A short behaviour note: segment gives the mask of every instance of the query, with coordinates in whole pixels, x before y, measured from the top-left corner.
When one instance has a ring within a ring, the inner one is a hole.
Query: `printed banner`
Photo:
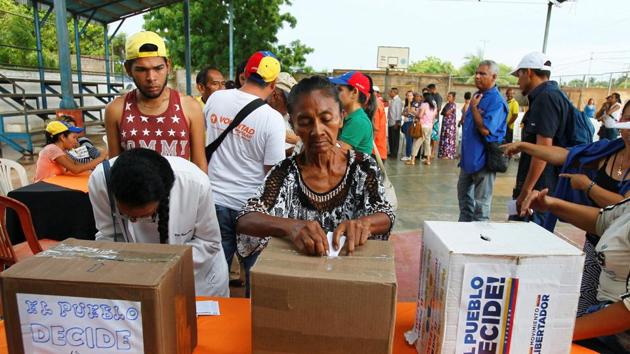
[[[519,279],[512,276],[516,273],[516,264],[466,264],[462,284],[462,293],[459,314],[456,353],[467,354],[510,354],[515,313],[519,287]]]
[[[35,353],[66,354],[71,353],[94,354],[127,353],[131,354],[144,353],[141,308],[141,302],[93,298],[73,297],[18,293],[17,298],[20,322],[25,353]]]

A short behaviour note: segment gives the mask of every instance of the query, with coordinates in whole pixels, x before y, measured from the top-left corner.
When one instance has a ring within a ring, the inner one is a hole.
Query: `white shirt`
[[[229,296],[229,276],[227,264],[221,244],[221,237],[212,196],[212,191],[207,176],[195,165],[181,157],[165,156],[174,172],[175,180],[170,193],[168,231],[169,229],[169,244],[192,246],[196,296]],[[96,240],[114,241],[114,228],[102,163],[92,173],[89,179],[89,196],[93,209],[97,231]],[[133,223],[116,217],[116,233],[120,234],[130,242],[147,243],[159,243],[159,233],[157,229],[158,223]],[[109,162],[113,167],[117,158],[112,158]]]
[[[616,204],[602,209],[596,223],[596,230],[598,235],[601,235],[595,249],[598,255],[598,260],[602,266],[602,270],[600,274],[598,293],[597,297],[599,301],[610,301],[615,302],[619,301],[624,293],[628,292],[629,288],[628,279],[630,275],[630,198]],[[630,312],[630,298],[626,298],[623,302]]]
[[[208,173],[217,204],[235,210],[240,210],[263,182],[265,176],[264,165],[273,166],[285,158],[285,148],[286,128],[283,117],[267,104],[255,110],[247,117],[225,139],[213,155],[208,167]],[[238,112],[247,104],[258,97],[237,89],[216,91],[208,100],[204,109],[205,120],[207,124],[206,145],[215,140],[229,125]]]
[[[619,109],[618,109],[610,114],[610,115],[614,120],[618,122],[619,120],[623,109],[621,104],[617,102],[613,104],[611,108],[617,106],[619,106]]]

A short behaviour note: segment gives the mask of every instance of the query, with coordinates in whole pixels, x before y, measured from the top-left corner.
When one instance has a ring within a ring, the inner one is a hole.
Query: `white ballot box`
[[[466,223],[429,221],[424,223],[424,228],[417,316],[414,328],[406,334],[408,341],[416,340],[417,353],[500,354],[569,353],[577,308],[584,257],[580,249],[533,223]]]

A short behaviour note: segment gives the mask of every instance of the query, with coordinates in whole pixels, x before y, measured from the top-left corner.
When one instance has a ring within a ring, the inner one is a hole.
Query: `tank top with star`
[[[131,91],[125,95],[124,110],[119,126],[121,146],[124,151],[135,148],[146,148],[157,151],[163,156],[178,156],[190,160],[191,153],[189,127],[185,118],[178,91],[169,89],[170,93],[167,109],[163,113],[156,115],[149,115],[141,112],[138,106],[136,89]]]

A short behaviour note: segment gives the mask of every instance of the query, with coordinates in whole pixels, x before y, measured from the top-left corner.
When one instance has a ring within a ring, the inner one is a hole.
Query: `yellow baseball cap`
[[[245,67],[244,73],[246,78],[251,78],[262,83],[268,83],[276,80],[281,71],[281,67],[280,63],[274,54],[269,51],[258,51],[250,57]]]
[[[127,39],[126,44],[126,60],[130,60],[145,57],[167,57],[167,52],[164,40],[157,33],[150,31],[143,31],[134,34]],[[140,48],[147,44],[154,46],[157,49],[153,51],[140,51]]]
[[[83,129],[78,127],[68,125],[60,121],[51,121],[46,127],[46,132],[47,132],[53,136],[64,132],[70,130],[68,131],[76,133],[80,133],[84,130]]]

